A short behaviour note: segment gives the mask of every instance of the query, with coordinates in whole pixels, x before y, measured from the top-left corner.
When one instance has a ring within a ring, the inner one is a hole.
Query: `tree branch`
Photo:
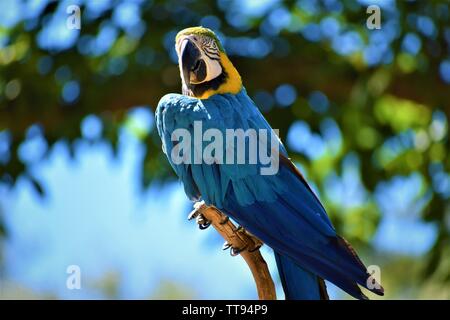
[[[189,219],[196,218],[200,228],[205,228],[210,223],[221,235],[226,241],[224,248],[231,248],[231,255],[241,255],[249,267],[255,280],[258,296],[260,300],[276,300],[276,293],[274,283],[271,277],[267,264],[260,253],[259,249],[263,243],[241,227],[236,227],[228,218],[228,217],[215,207],[208,206],[202,202],[199,202],[194,205],[194,211],[190,214]]]

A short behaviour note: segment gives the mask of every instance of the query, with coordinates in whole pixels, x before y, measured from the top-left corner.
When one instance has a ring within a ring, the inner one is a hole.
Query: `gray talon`
[[[236,256],[240,254],[241,252],[245,250],[245,248],[239,249],[231,247],[230,254],[232,256]]]
[[[194,209],[192,210],[188,216],[188,220],[191,220],[198,217],[200,215],[199,210],[204,204],[204,201],[197,201],[193,206]]]
[[[199,225],[199,229],[203,230],[208,228],[211,224],[209,221],[208,222],[200,224]]]
[[[198,214],[197,218],[196,216],[196,221],[199,226],[199,229],[203,230],[207,228],[211,225],[210,221],[207,220],[202,214]]]
[[[189,221],[197,217],[199,213],[198,212],[197,210],[194,210],[188,215],[188,219]]]
[[[225,242],[222,247],[222,250],[226,250],[230,248],[231,246],[231,244],[227,242]]]

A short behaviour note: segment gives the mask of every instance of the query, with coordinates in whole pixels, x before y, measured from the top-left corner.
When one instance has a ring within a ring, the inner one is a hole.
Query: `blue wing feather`
[[[277,263],[287,296],[300,297],[308,287],[313,293],[317,291],[317,281],[306,281],[312,274],[330,280],[350,294],[358,298],[365,298],[356,283],[365,286],[368,275],[365,268],[348,245],[336,233],[322,205],[295,167],[287,158],[287,152],[280,141],[280,171],[274,175],[259,175],[260,164],[205,164],[177,165],[172,162],[170,154],[174,146],[170,138],[173,131],[179,128],[187,129],[193,134],[193,121],[202,121],[203,131],[212,128],[220,130],[224,137],[226,129],[265,129],[272,133],[270,126],[243,89],[239,94],[214,95],[208,99],[202,100],[176,94],[168,94],[161,99],[156,112],[157,130],[163,141],[163,149],[175,171],[183,182],[187,195],[192,199],[202,198],[207,205],[214,205],[225,212],[275,250],[278,255]],[[304,280],[304,287],[299,287],[299,282],[292,278],[293,273]],[[205,145],[192,145],[194,152],[201,152]],[[374,292],[381,294],[382,290],[373,289]],[[286,278],[292,279],[287,284]],[[297,292],[291,288],[298,288]],[[315,283],[314,289],[310,286]]]

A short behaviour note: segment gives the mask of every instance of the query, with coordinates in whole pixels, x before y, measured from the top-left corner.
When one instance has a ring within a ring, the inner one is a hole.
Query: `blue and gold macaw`
[[[286,299],[327,299],[326,289],[323,278],[330,281],[354,297],[360,299],[366,299],[358,284],[382,296],[383,288],[377,284],[368,286],[371,279],[366,268],[346,240],[337,234],[322,205],[301,174],[290,160],[282,143],[277,140],[279,150],[279,167],[276,174],[261,175],[258,164],[236,164],[218,161],[206,163],[175,163],[171,156],[176,145],[171,134],[177,129],[184,129],[194,134],[194,121],[201,121],[204,130],[214,128],[223,133],[228,129],[263,129],[274,132],[246,92],[238,72],[227,56],[219,40],[211,30],[201,27],[183,29],[176,37],[175,46],[178,55],[183,94],[168,94],[161,99],[156,110],[157,128],[163,143],[163,150],[183,184],[187,196],[194,201],[203,200],[206,204],[215,206],[273,249]],[[198,146],[193,146],[194,151]]]

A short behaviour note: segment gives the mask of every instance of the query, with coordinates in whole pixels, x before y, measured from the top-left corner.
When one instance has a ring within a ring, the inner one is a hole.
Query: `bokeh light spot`
[[[327,111],[329,106],[329,102],[327,97],[326,96],[326,95],[319,91],[314,91],[309,95],[309,99],[308,99],[310,107],[315,111],[319,113],[323,113]]]
[[[12,100],[16,98],[20,94],[21,90],[21,82],[17,79],[15,79],[8,82],[5,87],[5,95],[7,99]]]
[[[442,61],[439,67],[439,72],[442,79],[443,80],[447,83],[450,83],[450,60],[445,60],[443,61]]]
[[[76,81],[69,81],[63,86],[62,95],[63,100],[67,103],[70,104],[76,101],[79,96],[80,92],[80,86],[78,82]]]
[[[294,103],[297,97],[297,93],[295,88],[291,85],[287,84],[283,84],[278,87],[275,91],[275,98],[278,104],[283,107],[286,107]]]
[[[101,135],[103,128],[102,122],[100,118],[98,116],[94,115],[87,115],[83,120],[81,124],[81,131],[84,138],[92,140],[98,139]]]

